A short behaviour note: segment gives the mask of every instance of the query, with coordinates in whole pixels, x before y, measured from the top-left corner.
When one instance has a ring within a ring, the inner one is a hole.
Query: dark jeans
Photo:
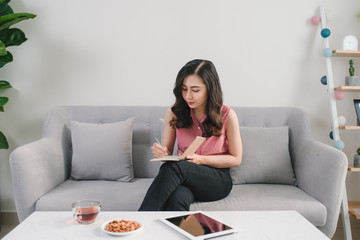
[[[232,188],[232,181],[229,170],[228,168],[215,168],[203,165],[199,165],[186,161],[173,162],[169,161],[162,165],[158,174],[150,186],[142,203],[138,211],[189,211],[190,204],[195,201],[204,201],[202,202],[219,200],[227,196],[230,192]]]

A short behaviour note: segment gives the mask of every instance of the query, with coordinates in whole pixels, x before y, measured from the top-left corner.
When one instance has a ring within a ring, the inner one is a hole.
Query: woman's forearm
[[[187,157],[191,159],[187,161],[190,161],[199,164],[206,165],[217,168],[227,168],[232,167],[239,166],[241,162],[241,157],[234,156],[229,154],[226,155],[195,155],[189,156]]]

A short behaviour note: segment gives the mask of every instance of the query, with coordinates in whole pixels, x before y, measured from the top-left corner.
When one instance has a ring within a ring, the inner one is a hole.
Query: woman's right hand
[[[168,151],[166,147],[162,147],[160,144],[156,143],[155,142],[151,148],[153,154],[155,158],[160,158],[164,157],[168,155]]]

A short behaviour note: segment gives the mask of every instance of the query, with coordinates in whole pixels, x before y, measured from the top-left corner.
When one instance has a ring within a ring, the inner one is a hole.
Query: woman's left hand
[[[200,165],[203,164],[201,158],[201,156],[196,154],[192,154],[194,155],[190,155],[186,156],[187,161]]]

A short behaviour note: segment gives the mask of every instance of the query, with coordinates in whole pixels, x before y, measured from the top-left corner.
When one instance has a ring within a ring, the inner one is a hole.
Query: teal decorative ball
[[[326,57],[331,57],[332,55],[332,49],[328,48],[325,48],[323,51],[323,56]]]
[[[331,32],[328,28],[324,28],[323,30],[322,28],[321,35],[324,39],[325,38],[329,37],[331,33]]]
[[[345,146],[343,141],[339,140],[338,140],[334,142],[333,146],[339,150],[342,150],[344,147]]]
[[[327,77],[325,76],[324,75],[321,79],[321,83],[324,85],[327,85]]]
[[[333,141],[333,131],[331,131],[329,135],[329,136]]]

